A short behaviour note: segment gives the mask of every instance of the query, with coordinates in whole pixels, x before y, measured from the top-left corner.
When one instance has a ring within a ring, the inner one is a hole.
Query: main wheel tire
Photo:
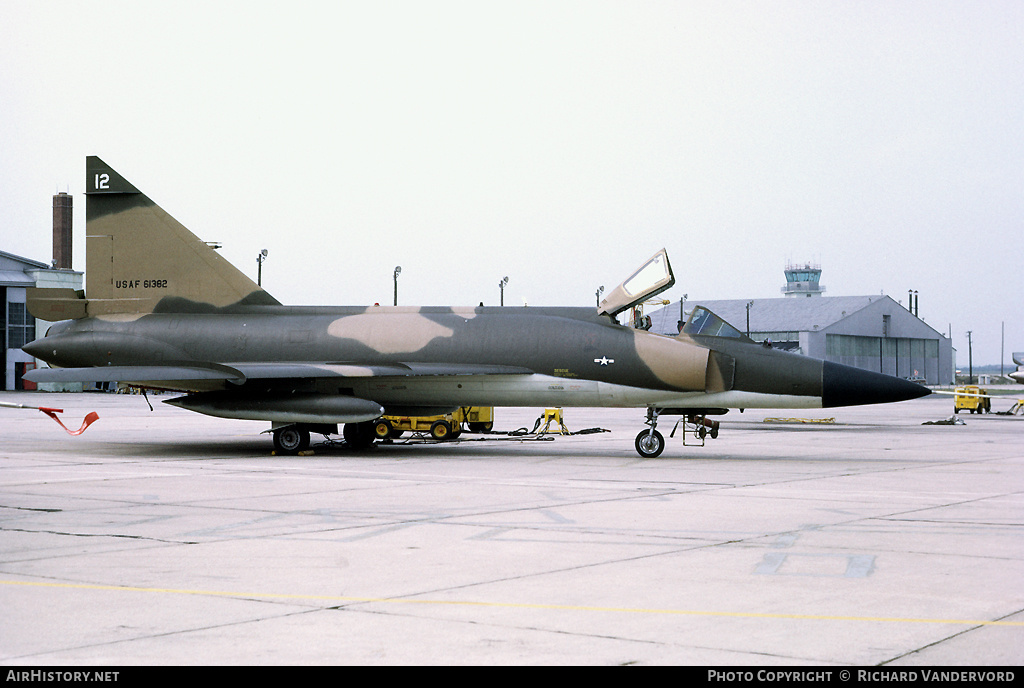
[[[636,451],[644,458],[656,458],[662,453],[665,447],[665,442],[663,436],[657,431],[643,430],[637,436],[635,442]]]
[[[450,439],[452,432],[451,426],[445,420],[441,420],[433,423],[430,428],[430,434],[433,439],[441,441]]]
[[[310,435],[307,430],[294,426],[284,427],[273,432],[273,439],[275,450],[279,453],[289,455],[295,455],[302,451],[308,449],[310,441]]]
[[[345,423],[343,430],[343,436],[347,444],[354,449],[365,449],[371,447],[375,439],[374,424],[366,421],[361,423]]]

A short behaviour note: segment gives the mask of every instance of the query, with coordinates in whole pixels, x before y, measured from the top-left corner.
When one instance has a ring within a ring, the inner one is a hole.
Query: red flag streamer
[[[72,430],[65,426],[56,414],[62,412],[62,410],[39,407],[39,410],[53,419],[69,434],[75,436],[82,434],[86,429],[90,425],[94,422],[99,419],[98,413],[94,411],[87,414],[84,419],[81,427],[77,430]]]
[[[6,402],[0,402],[0,406],[14,408],[22,408],[38,410],[51,418],[61,426],[69,435],[76,436],[82,434],[90,424],[99,419],[98,413],[94,411],[87,414],[84,419],[81,427],[77,430],[71,430],[58,418],[57,414],[63,413],[63,409],[59,409],[46,407],[37,407]]]

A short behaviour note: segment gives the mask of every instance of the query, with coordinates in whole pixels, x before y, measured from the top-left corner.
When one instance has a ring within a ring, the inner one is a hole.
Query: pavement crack
[[[907,652],[894,656],[887,660],[878,663],[877,666],[885,666],[895,661],[921,652],[930,648],[936,647],[956,638],[960,637],[983,628],[987,628],[987,625],[978,624],[970,627]],[[1003,621],[1020,614],[1024,613],[1024,609],[1019,609],[992,620],[994,622]]]
[[[167,544],[183,544],[187,545],[196,544],[200,544],[196,541],[188,541],[172,540],[132,535],[108,533],[78,533],[66,531],[21,529],[13,528],[0,528],[0,532],[16,532],[34,534],[43,534],[72,537],[93,538],[114,538],[143,541],[157,542]]]

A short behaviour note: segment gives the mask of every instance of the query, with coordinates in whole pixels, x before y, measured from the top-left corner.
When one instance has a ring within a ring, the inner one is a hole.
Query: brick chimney
[[[60,269],[72,269],[72,212],[73,200],[72,196],[65,192],[61,192],[53,196],[53,267]]]

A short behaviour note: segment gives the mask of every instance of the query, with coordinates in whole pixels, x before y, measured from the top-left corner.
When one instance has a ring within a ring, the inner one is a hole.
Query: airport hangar
[[[772,347],[790,350],[819,359],[924,382],[929,385],[948,385],[954,383],[955,361],[951,340],[918,317],[915,304],[913,312],[886,295],[835,297],[823,297],[824,287],[819,284],[821,269],[819,265],[804,264],[786,266],[787,285],[782,287],[783,297],[756,299],[686,301],[671,303],[650,313],[652,332],[674,335],[694,307],[703,306],[757,342],[769,340]]]

